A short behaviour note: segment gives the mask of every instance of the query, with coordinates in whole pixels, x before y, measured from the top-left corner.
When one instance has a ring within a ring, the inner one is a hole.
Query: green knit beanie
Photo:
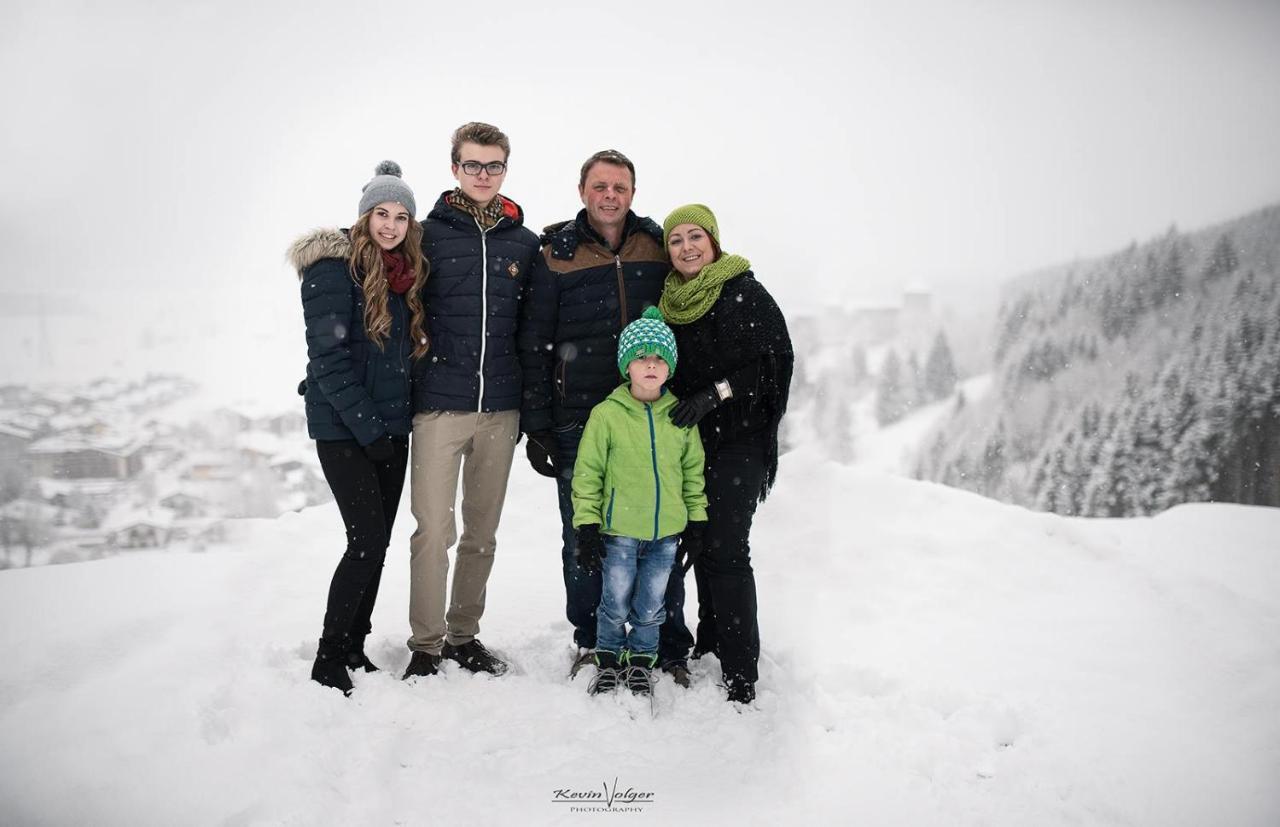
[[[677,226],[687,223],[695,224],[705,229],[710,235],[715,243],[717,251],[722,249],[716,218],[712,212],[707,206],[700,204],[689,204],[677,208],[668,215],[663,224],[664,238],[664,248],[668,245],[671,231]]]
[[[665,322],[659,307],[651,306],[644,311],[641,317],[629,324],[620,335],[618,350],[618,367],[621,374],[626,378],[628,365],[634,360],[646,355],[658,355],[667,363],[671,376],[675,373],[677,357],[677,347],[673,332]]]

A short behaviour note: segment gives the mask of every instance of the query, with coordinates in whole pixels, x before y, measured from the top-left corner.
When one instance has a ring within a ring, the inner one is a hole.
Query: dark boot
[[[362,670],[367,673],[380,671],[378,667],[371,662],[364,653],[365,636],[351,638],[351,644],[347,653],[346,668],[353,671]]]
[[[687,689],[691,687],[691,676],[685,661],[671,661],[662,665],[661,671],[668,674],[678,686]]]
[[[425,652],[414,651],[402,679],[407,680],[413,677],[424,677],[437,674],[442,659],[440,655],[436,655]]]
[[[751,704],[755,699],[755,692],[754,683],[741,678],[726,678],[727,699],[728,701],[745,705]]]
[[[622,681],[633,694],[651,696],[653,685],[652,671],[657,659],[656,655],[640,655],[633,653],[626,653],[626,668],[622,676]]]
[[[311,679],[324,686],[338,689],[349,697],[354,687],[346,668],[346,641],[333,641],[321,637],[311,675]]]
[[[466,643],[456,646],[446,642],[443,647],[442,656],[454,661],[467,670],[474,673],[484,672],[494,675],[501,675],[508,671],[508,664],[497,657],[484,647],[478,639],[473,639]]]
[[[606,651],[596,651],[595,656],[597,671],[588,687],[588,692],[593,695],[604,694],[614,691],[618,687],[621,675],[619,660],[617,654]]]

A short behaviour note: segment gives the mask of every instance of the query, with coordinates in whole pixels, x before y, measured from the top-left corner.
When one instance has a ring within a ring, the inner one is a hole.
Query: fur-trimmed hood
[[[346,259],[350,251],[350,242],[346,231],[335,228],[319,228],[306,233],[291,244],[287,252],[287,258],[301,279],[304,270],[322,259],[331,258]]]

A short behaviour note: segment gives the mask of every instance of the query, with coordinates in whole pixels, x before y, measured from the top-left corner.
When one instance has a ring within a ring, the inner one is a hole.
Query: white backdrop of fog
[[[394,158],[417,193],[420,217],[449,186],[448,139],[453,127],[472,119],[496,123],[513,138],[512,167],[503,191],[521,204],[534,230],[577,212],[577,167],[595,149],[617,147],[638,164],[636,211],[661,219],[675,204],[702,200],[718,212],[726,248],[747,255],[789,315],[864,301],[890,301],[905,284],[924,284],[944,294],[983,288],[1031,268],[1107,252],[1177,225],[1187,229],[1247,212],[1280,197],[1280,4],[1269,2],[906,2],[826,8],[806,0],[755,10],[737,3],[511,3],[455,4],[56,2],[13,6],[0,37],[6,120],[0,130],[0,293],[41,293],[48,311],[78,310],[74,336],[95,356],[35,372],[45,380],[104,374],[127,365],[139,341],[173,343],[194,376],[271,377],[272,395],[285,393],[305,361],[296,288],[281,255],[291,238],[313,226],[347,224],[376,161]],[[10,357],[0,380],[33,377]]]

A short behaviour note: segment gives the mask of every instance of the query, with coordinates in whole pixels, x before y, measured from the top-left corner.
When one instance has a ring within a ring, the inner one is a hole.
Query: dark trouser
[[[755,683],[758,678],[759,639],[756,587],[750,560],[749,534],[765,472],[765,449],[760,445],[747,443],[722,446],[707,456],[705,469],[708,504],[708,521],[704,549],[694,565],[699,602],[696,647],[697,652],[714,652],[720,661],[725,680],[730,683]],[[678,611],[683,611],[683,586],[681,582],[681,604]],[[672,596],[674,588],[669,588],[668,597]]]
[[[371,630],[371,616],[376,600],[384,561],[405,477],[408,454],[408,439],[394,438],[395,453],[387,462],[376,463],[369,459],[355,440],[317,441],[317,451],[325,477],[333,493],[346,528],[347,548],[335,571],[330,585],[322,635],[324,640],[334,645],[351,640],[354,649],[360,647]]]
[[[589,573],[577,563],[571,492],[573,471],[584,426],[574,425],[554,431],[560,472],[557,481],[560,513],[562,521],[562,564],[566,595],[566,616],[574,628],[574,641],[580,648],[595,648],[597,639],[597,608],[601,600],[602,582],[600,573]],[[658,656],[660,664],[685,659],[693,642],[693,636],[686,626],[683,615],[684,593],[683,577],[678,566],[674,566],[665,599],[666,620],[661,625]]]

